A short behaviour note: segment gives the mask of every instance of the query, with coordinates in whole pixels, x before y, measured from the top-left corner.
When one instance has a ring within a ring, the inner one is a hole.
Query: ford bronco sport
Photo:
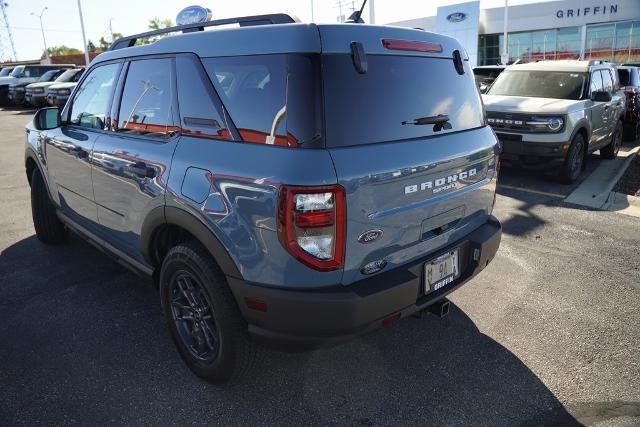
[[[503,145],[501,160],[506,165],[516,164],[531,169],[558,169],[561,180],[566,183],[575,183],[585,166],[589,153],[599,150],[603,158],[612,159],[616,157],[622,143],[623,130],[622,119],[625,111],[624,96],[618,89],[617,74],[611,65],[605,62],[565,60],[512,65],[500,74],[483,98],[487,114],[487,121],[495,130]]]
[[[38,111],[27,128],[26,171],[31,187],[33,219],[37,237],[46,244],[62,243],[71,229],[126,265],[156,280],[169,331],[183,359],[196,374],[211,381],[222,381],[243,372],[256,361],[261,342],[308,347],[338,342],[371,331],[431,307],[447,311],[446,295],[482,271],[497,253],[502,226],[492,215],[498,166],[498,142],[492,129],[485,125],[482,105],[464,49],[452,38],[412,29],[354,24],[326,25],[300,24],[284,14],[219,20],[170,28],[185,33],[135,47],[136,40],[156,32],[119,39],[92,62],[62,111],[52,107]],[[238,23],[241,27],[198,32],[211,25]]]

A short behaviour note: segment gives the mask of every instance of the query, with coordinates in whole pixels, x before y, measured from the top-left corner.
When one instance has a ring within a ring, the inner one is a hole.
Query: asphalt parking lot
[[[562,203],[571,189],[550,179],[512,170],[503,170],[495,213],[503,223],[503,242],[495,260],[478,278],[452,294],[453,312],[443,320],[430,315],[421,320],[408,319],[378,332],[334,348],[294,354],[270,352],[261,370],[243,382],[222,387],[209,385],[194,377],[181,361],[165,329],[156,290],[78,238],[58,248],[43,246],[34,235],[23,159],[24,125],[30,118],[31,111],[0,109],[0,228],[0,425],[81,423],[172,424],[346,424],[350,425],[429,424],[517,425],[561,424],[640,425],[640,219],[608,212],[591,211]],[[588,173],[601,161],[594,155]]]

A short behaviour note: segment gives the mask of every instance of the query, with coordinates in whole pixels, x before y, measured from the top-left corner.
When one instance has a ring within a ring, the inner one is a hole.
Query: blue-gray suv
[[[286,347],[311,347],[343,341],[429,309],[443,315],[449,307],[445,296],[480,272],[493,259],[501,239],[501,224],[492,216],[498,167],[499,142],[485,121],[481,99],[464,48],[453,38],[413,29],[355,24],[319,25],[298,23],[286,15],[266,15],[189,24],[165,30],[183,34],[158,38],[158,31],[120,39],[91,63],[63,109],[40,109],[27,127],[26,172],[31,187],[33,219],[37,237],[46,244],[62,243],[71,229],[127,266],[157,282],[170,333],[183,359],[196,374],[216,383],[244,373],[258,360],[264,342]],[[223,24],[240,24],[207,32],[203,28]],[[158,40],[140,47],[136,41],[153,36]]]

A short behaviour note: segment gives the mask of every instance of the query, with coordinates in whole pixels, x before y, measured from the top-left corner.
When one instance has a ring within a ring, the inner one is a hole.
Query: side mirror
[[[59,108],[54,107],[50,108],[43,108],[37,111],[34,116],[33,121],[34,126],[36,130],[48,130],[57,128],[61,126],[61,116]]]
[[[611,101],[612,97],[613,96],[609,93],[605,91],[596,91],[591,93],[591,100],[598,102],[607,102]]]

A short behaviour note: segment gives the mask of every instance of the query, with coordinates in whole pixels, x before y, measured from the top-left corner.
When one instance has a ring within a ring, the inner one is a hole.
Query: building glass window
[[[640,61],[640,21],[633,22],[618,23],[616,26],[615,42],[614,46],[613,59],[614,62],[623,63],[627,62]]]
[[[606,24],[608,25],[587,26],[585,53],[585,59],[604,60],[610,61],[612,56],[612,51],[614,42],[615,28],[615,24]]]
[[[556,30],[546,30],[544,31],[537,31],[532,33],[532,60],[552,60],[556,59]]]
[[[565,59],[579,59],[581,48],[581,34],[580,27],[572,27],[568,28],[557,29],[557,36],[556,59],[560,60]]]

